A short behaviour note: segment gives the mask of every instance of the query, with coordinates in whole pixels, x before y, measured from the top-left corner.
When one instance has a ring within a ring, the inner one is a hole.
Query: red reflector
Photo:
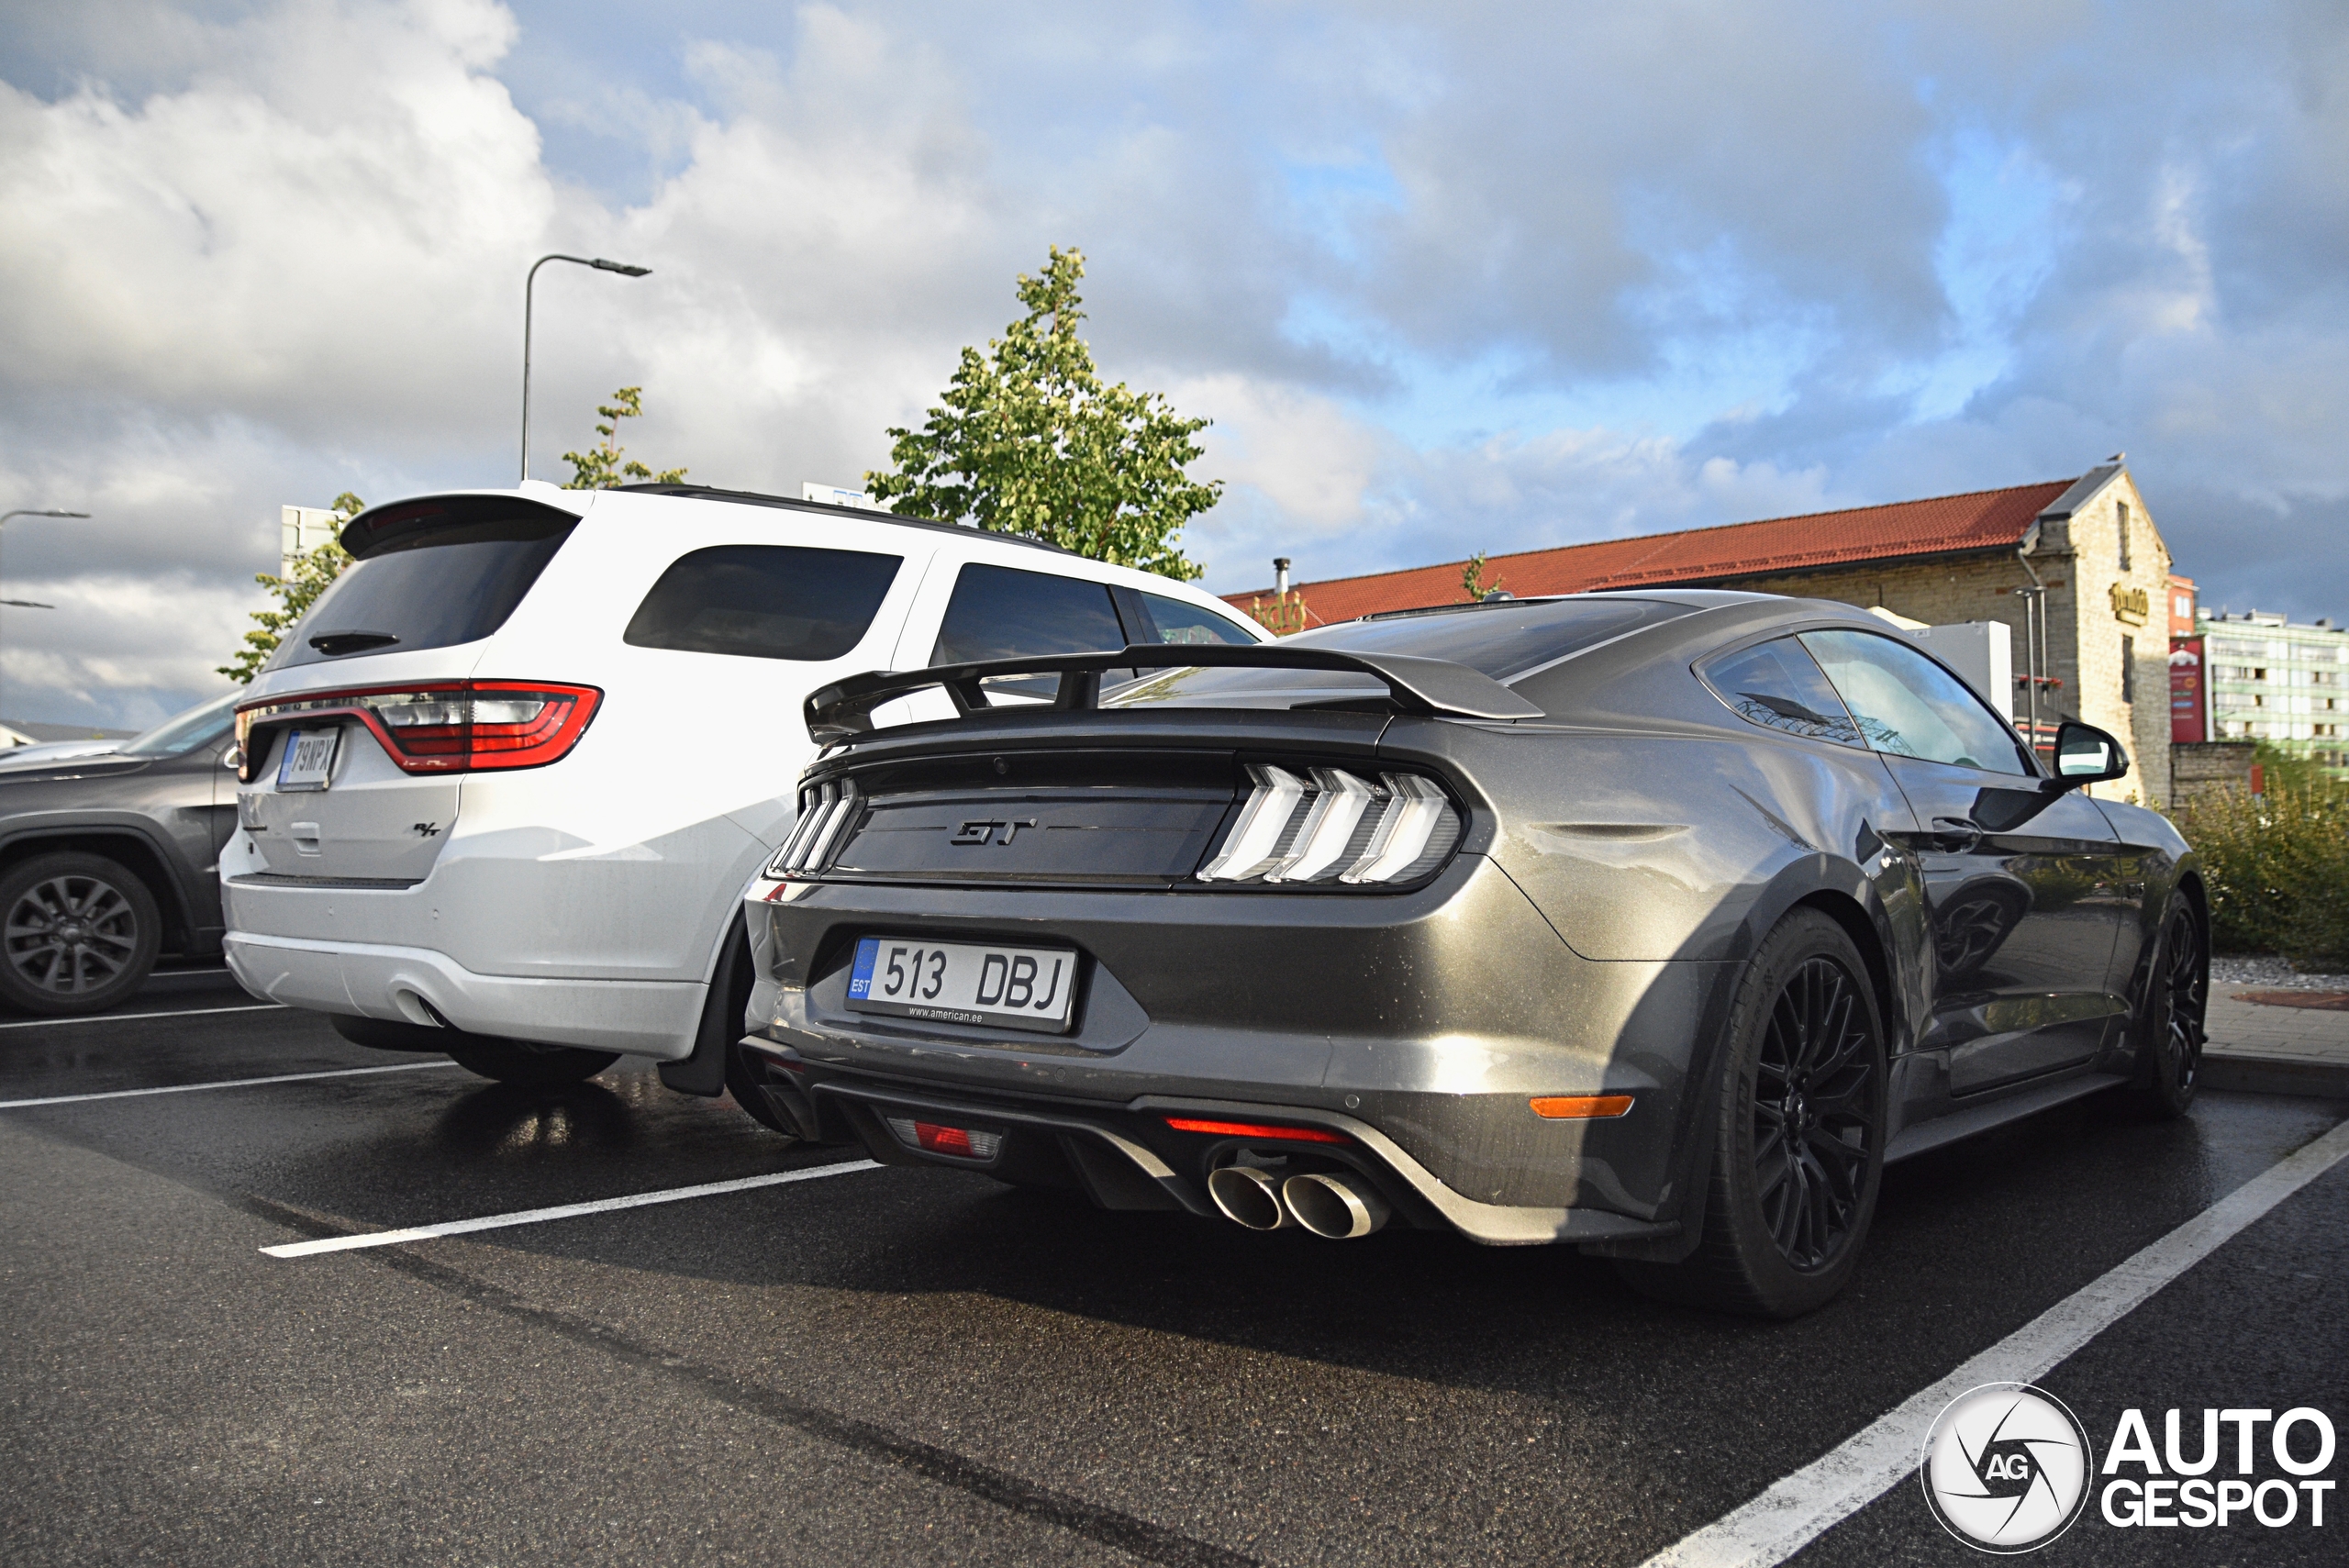
[[[1547,1096],[1532,1098],[1529,1104],[1536,1115],[1548,1119],[1602,1119],[1619,1118],[1627,1114],[1633,1105],[1633,1096],[1627,1095],[1584,1096]]]
[[[967,1157],[974,1156],[969,1132],[963,1129],[917,1121],[915,1127],[918,1146],[927,1151]]]
[[[1319,1129],[1206,1119],[1166,1118],[1166,1124],[1175,1130],[1219,1136],[1287,1140],[1313,1142],[1343,1143],[1351,1141],[1344,1134]]]

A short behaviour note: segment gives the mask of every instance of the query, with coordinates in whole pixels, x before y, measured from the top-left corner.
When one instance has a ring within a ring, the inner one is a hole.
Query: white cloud
[[[1778,13],[1687,0],[1614,11],[1297,6],[1123,13],[1048,0],[989,8],[881,0],[761,12],[700,0],[578,20],[540,1],[351,0],[259,0],[220,13],[153,0],[31,8],[0,39],[0,501],[98,511],[83,535],[10,527],[5,595],[68,600],[0,627],[0,711],[87,718],[206,691],[273,556],[276,506],[507,479],[513,465],[522,271],[544,250],[618,256],[655,269],[634,282],[556,265],[540,273],[533,446],[549,475],[613,386],[642,384],[649,409],[630,449],[710,483],[792,492],[803,479],[852,484],[938,394],[962,344],[985,341],[1016,309],[1009,283],[1056,242],[1086,250],[1091,333],[1105,371],[1217,420],[1199,472],[1230,486],[1189,542],[1221,587],[1257,585],[1281,553],[1309,576],[2060,475],[2125,445],[2183,562],[2201,550],[2310,615],[2349,599],[2349,561],[2301,544],[2349,494],[2349,289],[2337,262],[2349,240],[2349,25],[2322,0],[2270,0],[2225,17],[2155,0],[2125,15],[2080,6],[1819,6]],[[554,159],[551,143],[621,161],[625,180]],[[2281,519],[2243,547],[2236,517]]]

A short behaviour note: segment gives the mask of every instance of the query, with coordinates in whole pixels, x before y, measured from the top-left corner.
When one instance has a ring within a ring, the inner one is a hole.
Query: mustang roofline
[[[1505,720],[1545,717],[1544,711],[1479,672],[1453,662],[1418,656],[1279,645],[1130,645],[1117,651],[1020,657],[852,676],[811,693],[804,706],[808,733],[818,745],[872,730],[871,713],[881,702],[933,685],[946,688],[963,716],[989,707],[980,683],[993,676],[1058,673],[1063,676],[1053,707],[1061,711],[1097,709],[1101,672],[1131,667],[1165,668],[1170,646],[1182,648],[1177,667],[1239,667],[1319,669],[1367,673],[1383,681],[1399,707],[1409,713]]]

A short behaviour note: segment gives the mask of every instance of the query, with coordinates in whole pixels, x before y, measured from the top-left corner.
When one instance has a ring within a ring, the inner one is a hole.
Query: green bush
[[[2213,949],[2221,953],[2280,953],[2304,971],[2349,972],[2349,791],[2327,781],[2274,782],[2262,796],[2237,790],[2216,792],[2183,805],[2172,815],[2180,830],[2201,857],[2210,893]]]

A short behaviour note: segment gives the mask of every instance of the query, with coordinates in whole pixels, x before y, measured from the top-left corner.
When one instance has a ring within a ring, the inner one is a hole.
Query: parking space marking
[[[120,1098],[193,1092],[351,1076],[456,1067],[454,1061],[437,1060],[380,1066],[322,1071],[195,1084],[0,1101],[0,1109],[20,1108]]]
[[[1975,1357],[1818,1460],[1785,1477],[1758,1496],[1649,1559],[1641,1568],[1773,1568],[1913,1473],[1933,1418],[1959,1394],[1989,1382],[2033,1383],[2095,1337],[2349,1154],[2349,1122],[2343,1122]]]
[[[0,1029],[60,1027],[66,1025],[188,1017],[253,1010],[282,1010],[284,1004],[258,1003],[219,1007],[153,1012],[124,1015],[102,1014],[68,1018],[35,1019],[0,1023]]]
[[[605,1212],[686,1200],[882,1168],[876,1161],[864,1160],[621,1196],[446,1222],[422,1227],[317,1239],[259,1248],[263,1255],[282,1259],[406,1243],[477,1231],[546,1222]]]

